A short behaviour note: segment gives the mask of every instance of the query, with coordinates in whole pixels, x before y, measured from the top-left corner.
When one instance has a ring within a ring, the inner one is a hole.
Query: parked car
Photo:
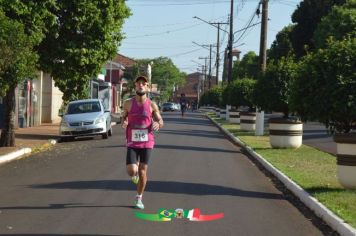
[[[168,102],[166,104],[165,102],[162,106],[162,110],[163,112],[168,111],[174,111],[175,109],[174,103]]]
[[[174,103],[174,110],[176,111],[180,111],[180,104],[176,103]]]
[[[105,139],[112,135],[111,119],[110,110],[105,110],[102,102],[98,99],[87,99],[83,100],[78,100],[70,102],[65,110],[64,114],[59,115],[63,117],[60,126],[60,131],[61,141],[65,141],[72,140],[76,137],[81,136],[88,136],[101,135]]]

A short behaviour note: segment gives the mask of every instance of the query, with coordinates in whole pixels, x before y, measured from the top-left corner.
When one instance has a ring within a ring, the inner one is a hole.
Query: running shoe
[[[133,176],[132,175],[131,179],[133,183],[137,185],[139,181],[139,176],[137,175]]]
[[[144,208],[144,204],[142,202],[142,198],[136,198],[135,203],[135,208],[143,210]]]

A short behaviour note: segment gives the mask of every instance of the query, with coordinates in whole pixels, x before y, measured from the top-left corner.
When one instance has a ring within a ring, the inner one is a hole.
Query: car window
[[[77,103],[69,104],[67,111],[67,114],[77,114],[84,113],[99,112],[101,111],[100,104],[99,102],[84,102],[82,103]]]

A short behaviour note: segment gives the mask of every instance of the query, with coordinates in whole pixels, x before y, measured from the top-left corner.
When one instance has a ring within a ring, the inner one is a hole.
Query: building
[[[26,127],[37,126],[43,123],[59,123],[62,118],[57,115],[62,104],[62,97],[63,93],[56,87],[54,81],[50,75],[43,72],[37,72],[37,78],[32,80],[28,79],[18,85],[15,91],[15,124],[14,122],[15,127],[25,128]],[[0,99],[0,128],[3,128],[3,108],[2,99]]]
[[[198,104],[199,100],[199,98],[202,92],[204,87],[207,88],[207,81],[204,80],[205,76],[204,74],[199,72],[194,72],[196,73],[188,74],[186,78],[186,82],[182,87],[178,87],[175,91],[173,96],[173,100],[174,102],[179,103],[180,98],[181,94],[185,94],[186,99],[187,97],[188,102],[190,105],[194,104]]]

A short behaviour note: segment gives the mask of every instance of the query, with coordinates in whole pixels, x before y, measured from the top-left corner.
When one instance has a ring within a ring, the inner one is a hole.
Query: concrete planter
[[[219,114],[221,119],[226,119],[226,109],[220,108],[220,114]]]
[[[250,131],[255,131],[256,127],[256,113],[252,112],[240,112],[240,128],[241,130]]]
[[[232,123],[240,124],[240,112],[238,110],[232,109],[230,110],[229,111],[229,122]]]
[[[334,134],[334,140],[337,144],[337,170],[339,183],[344,187],[348,189],[356,189],[356,133],[352,133],[348,134]]]
[[[215,112],[216,116],[219,116],[220,118],[220,108],[215,108]]]
[[[287,119],[281,118],[271,118],[273,119],[269,119],[269,123],[270,143],[273,148],[299,148],[302,144],[303,126],[302,122]]]

